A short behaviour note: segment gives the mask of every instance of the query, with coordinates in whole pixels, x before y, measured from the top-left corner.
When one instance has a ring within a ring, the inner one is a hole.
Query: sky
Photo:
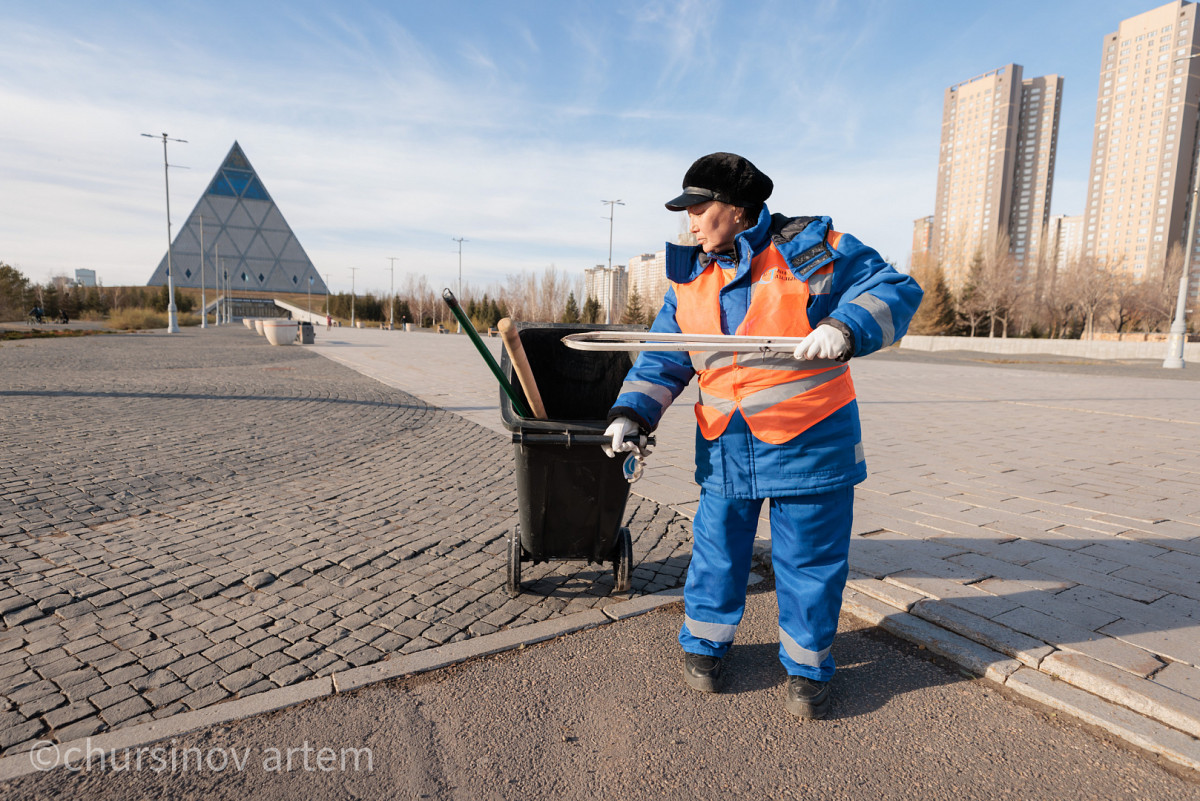
[[[773,179],[772,212],[826,216],[903,268],[908,265],[913,221],[933,212],[944,89],[1008,63],[1022,64],[1025,78],[1056,73],[1065,78],[1051,213],[1083,213],[1103,35],[1116,31],[1121,20],[1161,5],[1133,0],[926,0],[662,0],[433,2],[225,2],[5,0],[0,6],[0,258],[38,283],[79,268],[93,268],[104,285],[145,284],[167,249],[162,143],[139,135],[169,133],[170,187],[172,221],[184,221],[236,139],[313,262],[335,292],[356,290],[384,292],[411,273],[439,287],[457,282],[460,244],[463,280],[472,287],[502,284],[509,275],[553,267],[572,276],[600,263],[615,263],[658,249],[681,233],[680,216],[664,209],[694,159],[717,150],[743,154]]]

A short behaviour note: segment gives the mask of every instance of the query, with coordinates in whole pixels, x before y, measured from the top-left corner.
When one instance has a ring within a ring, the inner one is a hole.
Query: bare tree
[[[1145,283],[1132,284],[1124,283],[1114,288],[1103,311],[1103,319],[1118,334],[1133,330],[1139,326],[1145,316],[1150,287]]]
[[[538,290],[538,321],[557,321],[561,317],[566,304],[567,297],[571,290],[571,284],[568,278],[552,264],[544,270]]]
[[[990,239],[980,251],[981,262],[975,285],[979,300],[979,305],[989,321],[989,337],[995,337],[997,320],[1001,322],[1002,336],[1007,337],[1009,315],[1019,306],[1024,294],[1018,280],[1016,261],[1010,251],[1010,240],[1005,232]]]
[[[1073,304],[1064,275],[1056,275],[1048,285],[1043,287],[1037,306],[1042,321],[1046,327],[1048,336],[1052,338],[1064,338],[1074,309]]]
[[[1165,331],[1170,327],[1174,314],[1180,277],[1184,266],[1184,248],[1175,242],[1170,248],[1160,275],[1150,277],[1146,283],[1147,287],[1143,299],[1145,308],[1141,323],[1145,331]]]
[[[551,265],[544,269],[541,275],[530,271],[509,274],[503,287],[494,294],[504,302],[512,318],[528,321],[553,322],[561,319],[570,293],[581,294],[582,280],[569,277]]]
[[[1084,256],[1074,261],[1070,267],[1064,281],[1064,287],[1073,307],[1083,319],[1083,339],[1094,339],[1097,318],[1112,301],[1113,291],[1113,280],[1112,265],[1090,256]]]
[[[508,275],[502,295],[511,317],[518,320],[531,320],[537,311],[537,278],[533,273],[526,271]]]
[[[411,309],[415,312],[417,327],[423,327],[426,317],[433,319],[438,318],[437,307],[438,299],[428,282],[425,276],[416,276],[409,274],[406,279],[401,295],[407,300]]]

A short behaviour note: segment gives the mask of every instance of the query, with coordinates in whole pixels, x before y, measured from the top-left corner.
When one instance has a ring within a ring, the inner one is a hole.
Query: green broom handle
[[[513,408],[521,417],[531,419],[532,415],[525,405],[519,398],[515,390],[475,330],[473,325],[464,314],[456,298],[449,288],[445,288],[443,292],[443,298],[458,322],[469,337],[499,382],[502,390],[509,399]]]

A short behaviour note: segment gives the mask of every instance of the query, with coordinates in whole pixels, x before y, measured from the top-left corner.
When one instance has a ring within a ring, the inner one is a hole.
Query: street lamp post
[[[1162,367],[1170,369],[1180,369],[1185,366],[1184,353],[1184,345],[1186,341],[1186,325],[1185,321],[1187,294],[1194,247],[1198,200],[1200,196],[1200,165],[1194,169],[1196,174],[1193,187],[1186,250],[1182,268],[1174,317],[1167,339],[1167,351]]]
[[[218,326],[222,323],[222,317],[225,316],[224,323],[229,323],[228,314],[228,299],[229,287],[228,276],[219,257],[219,242],[214,245],[215,254],[214,260],[219,288],[217,293],[219,298],[216,317]]]
[[[352,296],[351,303],[352,301],[351,310],[351,329],[355,328],[355,298],[356,294],[355,285],[356,272],[358,268],[350,268],[352,273]]]
[[[219,259],[219,247],[217,248],[215,259],[217,269],[222,280],[222,302],[218,310],[218,317],[224,317],[223,323],[228,325],[231,321],[230,317],[229,280],[228,272],[224,268],[222,260]]]
[[[205,259],[203,214],[199,215],[200,227],[200,236],[201,254],[200,267],[201,277],[202,299],[201,328],[206,330],[207,326],[206,299],[205,292]]]
[[[214,280],[216,296],[214,301],[215,305],[214,312],[214,326],[219,327],[222,323],[223,285],[219,256],[219,252],[215,245],[214,270],[215,276]]]
[[[615,205],[625,205],[622,200],[602,200],[601,203],[610,207],[610,237],[608,263],[608,272],[606,282],[608,288],[606,292],[608,296],[605,303],[606,311],[606,324],[611,323],[613,295],[612,256],[613,226],[613,219],[615,215]]]
[[[1186,312],[1187,293],[1194,252],[1198,199],[1200,199],[1200,163],[1195,156],[1192,160],[1194,176],[1186,250],[1182,267],[1174,317],[1167,338],[1167,350],[1162,367],[1170,369],[1180,369],[1185,366],[1184,355],[1184,347],[1187,337],[1185,316]],[[1196,157],[1200,157],[1200,123],[1198,123],[1197,134],[1194,138],[1194,148],[1198,148]],[[1200,53],[1175,59],[1173,63],[1188,61],[1200,57]]]
[[[169,198],[169,166],[167,158],[167,141],[174,141],[186,144],[187,140],[171,138],[165,132],[161,134],[164,154],[164,174],[166,193],[167,236],[167,271],[169,298],[168,311],[168,333],[179,333],[172,270],[172,243]],[[144,133],[140,135],[152,138],[159,138],[155,135]]]
[[[394,330],[394,262],[397,257],[388,257],[390,262],[391,284],[391,293],[389,297],[389,330]]]
[[[1200,200],[1200,163],[1197,159],[1200,155],[1200,119],[1198,123],[1193,145],[1197,152],[1197,157],[1193,157],[1192,162],[1194,176],[1186,247],[1177,298],[1175,314],[1167,337],[1167,351],[1162,367],[1170,369],[1179,369],[1185,366],[1183,355],[1186,338],[1186,324],[1185,320],[1187,292],[1194,253],[1198,198]],[[1200,57],[1200,52],[1189,56],[1174,59],[1172,63],[1187,61]]]
[[[459,273],[458,280],[458,296],[461,303],[462,297],[462,243],[470,240],[460,237],[458,238],[452,238],[452,241],[456,241],[458,244],[458,269]],[[461,323],[458,326],[458,332],[462,334],[462,328]]]

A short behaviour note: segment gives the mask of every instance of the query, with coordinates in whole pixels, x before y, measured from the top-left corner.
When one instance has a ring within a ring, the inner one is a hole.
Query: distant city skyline
[[[428,276],[432,284],[455,281],[458,253],[449,238],[464,235],[463,280],[482,288],[512,273],[554,266],[573,275],[608,260],[608,222],[601,199],[623,197],[613,223],[613,265],[659,250],[678,233],[678,219],[662,207],[695,157],[716,150],[735,150],[751,158],[775,180],[772,212],[826,215],[903,267],[909,261],[914,219],[930,214],[935,201],[941,98],[944,87],[1006,63],[1022,64],[1028,74],[1065,77],[1052,214],[1083,214],[1087,193],[1102,40],[1131,15],[1156,6],[1113,1],[1015,2],[925,6],[883,1],[821,3],[644,2],[533,4],[442,3],[435,6],[367,3],[344,9],[314,2],[237,4],[216,0],[203,13],[149,2],[14,2],[0,6],[0,137],[7,155],[0,165],[0,257],[37,281],[92,268],[104,284],[143,284],[164,252],[161,150],[138,134],[166,132],[188,142],[171,147],[173,207],[182,215],[195,205],[232,141],[241,141],[318,270],[335,292],[349,290],[354,267],[360,291],[386,291],[391,256],[397,272]]]

